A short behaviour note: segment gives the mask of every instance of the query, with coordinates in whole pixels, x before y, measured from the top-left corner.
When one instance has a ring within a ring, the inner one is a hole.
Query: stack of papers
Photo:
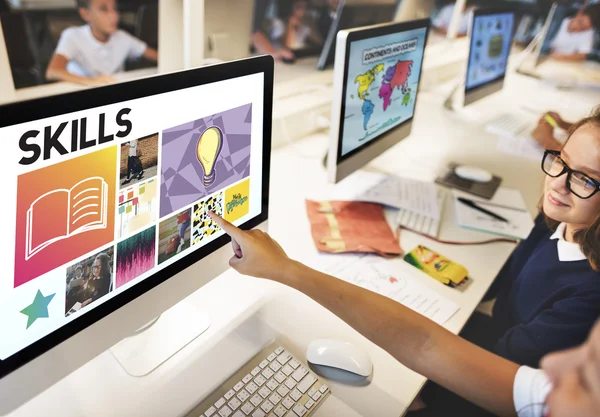
[[[517,136],[498,136],[497,149],[502,153],[537,161],[541,161],[544,153],[544,148],[540,145],[531,137]]]
[[[526,238],[534,227],[534,222],[526,206],[521,194],[518,190],[509,188],[501,187],[496,192],[493,198],[489,200],[485,200],[457,190],[453,190],[457,216],[457,221],[461,227],[470,229],[522,240]],[[508,223],[496,219],[482,212],[460,202],[457,197],[462,197],[472,201],[480,207],[506,219]]]
[[[435,184],[412,179],[398,177],[393,175],[389,175],[373,187],[365,191],[357,196],[357,200],[377,203],[395,208],[408,210],[438,220],[440,216],[440,209],[438,203],[437,192],[437,188]]]
[[[328,199],[334,201],[359,201],[379,204],[393,208],[406,210],[439,220],[441,211],[437,196],[437,186],[433,183],[412,179],[399,177],[394,175],[388,175],[359,171],[336,186],[334,191]]]

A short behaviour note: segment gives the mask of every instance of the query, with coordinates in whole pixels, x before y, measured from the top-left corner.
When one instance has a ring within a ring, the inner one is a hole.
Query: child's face
[[[308,4],[308,3],[309,2],[300,0],[295,2],[293,8],[293,12],[294,16],[301,19],[305,16]]]
[[[105,35],[111,35],[117,30],[119,18],[119,14],[117,10],[116,0],[90,0],[88,9],[80,9],[81,17],[94,29]]]
[[[582,13],[578,13],[569,23],[567,29],[568,32],[573,33],[580,32],[592,29],[592,24],[591,20],[588,15]]]
[[[580,198],[567,189],[567,173],[557,177],[546,176],[545,185],[543,207],[545,214],[557,221],[573,225],[577,229],[588,227],[593,221],[598,212],[600,205],[600,192],[587,199]],[[561,152],[561,158],[567,166],[574,170],[581,171],[594,180],[600,181],[600,126],[589,123],[577,129],[571,136]],[[575,187],[575,178],[570,186]],[[585,192],[593,189],[593,185],[588,183],[591,188]]]

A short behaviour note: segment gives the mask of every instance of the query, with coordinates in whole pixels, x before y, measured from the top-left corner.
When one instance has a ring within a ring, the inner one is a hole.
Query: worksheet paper
[[[419,278],[412,277],[406,270],[412,267],[399,258],[395,259],[383,259],[379,256],[363,254],[359,255],[339,254],[332,255],[326,254],[319,256],[317,269],[323,272],[356,285],[390,298],[441,325],[448,321],[459,309],[458,304],[440,295],[421,283]],[[432,279],[427,277],[422,279]]]
[[[454,196],[457,219],[458,224],[462,227],[473,230],[481,231],[506,237],[523,240],[527,238],[534,226],[534,222],[519,190],[505,187],[500,187],[496,192],[493,198],[488,200],[483,199],[458,190],[451,190]],[[508,223],[497,220],[490,216],[464,204],[459,201],[458,197],[469,199],[483,208],[507,219]]]
[[[405,209],[438,221],[440,217],[440,209],[438,202],[436,185],[433,183],[390,175],[386,175],[359,171],[336,186],[334,191],[328,200],[347,201],[345,200],[368,202],[380,204],[397,209]]]
[[[532,138],[519,136],[498,136],[497,149],[502,153],[523,158],[541,162],[544,151],[543,147],[536,142]]]

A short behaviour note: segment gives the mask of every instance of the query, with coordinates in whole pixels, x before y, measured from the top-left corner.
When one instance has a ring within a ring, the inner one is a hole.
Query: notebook
[[[456,190],[452,191],[454,199],[458,224],[463,228],[485,232],[506,237],[522,240],[526,238],[534,227],[534,222],[531,215],[527,209],[521,194],[518,190],[504,187],[500,187],[496,192],[493,198],[489,200],[477,197],[467,193]],[[508,220],[508,223],[497,220],[481,212],[458,201],[458,197],[466,198],[471,200],[481,207],[498,215]]]

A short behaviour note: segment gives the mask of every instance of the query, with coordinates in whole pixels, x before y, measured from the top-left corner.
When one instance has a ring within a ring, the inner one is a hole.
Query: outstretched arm
[[[464,340],[419,314],[388,298],[311,269],[301,263],[290,260],[280,246],[262,231],[242,231],[219,217],[211,214],[217,223],[232,237],[234,252],[230,265],[242,274],[269,279],[285,284],[302,292],[339,317],[367,338],[388,352],[407,367],[486,409],[500,416],[512,416],[516,414],[513,402],[513,385],[518,366]]]

